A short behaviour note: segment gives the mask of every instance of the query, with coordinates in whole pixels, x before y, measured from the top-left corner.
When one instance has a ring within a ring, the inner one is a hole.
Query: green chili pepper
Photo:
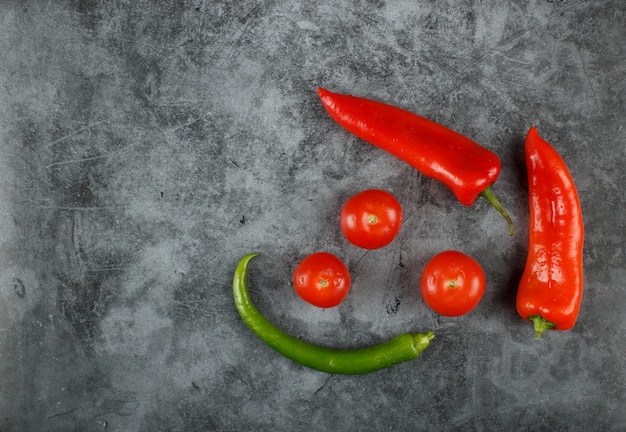
[[[376,371],[402,362],[414,359],[426,348],[434,337],[431,331],[425,334],[402,334],[382,344],[366,348],[347,350],[333,349],[314,345],[298,339],[283,332],[261,314],[251,301],[247,285],[247,279],[249,263],[259,253],[251,253],[242,258],[235,271],[233,282],[233,293],[236,307],[244,322],[260,339],[280,354],[304,366],[320,371],[335,374],[363,374]]]

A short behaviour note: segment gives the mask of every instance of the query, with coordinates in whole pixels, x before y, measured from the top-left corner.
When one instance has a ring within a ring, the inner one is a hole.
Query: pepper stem
[[[424,349],[428,347],[430,343],[435,337],[432,331],[429,331],[425,334],[412,334],[414,345],[418,353],[421,353]]]
[[[555,323],[550,322],[545,319],[540,315],[534,315],[527,318],[532,321],[534,325],[535,339],[540,339],[541,336],[546,330],[557,327]]]
[[[504,217],[507,222],[509,226],[509,235],[512,236],[515,230],[513,223],[508,213],[499,201],[493,192],[490,185],[480,195],[489,201],[490,204]]]

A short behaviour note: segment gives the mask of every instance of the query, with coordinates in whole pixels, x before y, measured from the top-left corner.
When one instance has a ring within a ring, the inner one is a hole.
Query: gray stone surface
[[[110,1],[1,1],[0,6],[0,431],[250,431],[429,430],[626,431],[625,266],[626,3],[622,0],[558,1],[274,1],[265,3],[197,0],[180,2]],[[530,325],[516,315],[514,299],[527,251],[528,216],[523,140],[531,124],[562,153],[579,188],[586,223],[585,292],[579,321],[570,332],[551,332],[535,342]],[[392,103],[428,117],[473,138],[502,157],[503,171],[494,189],[515,220],[518,233],[510,239],[503,219],[483,200],[466,209],[442,185],[425,178],[402,162],[350,136],[328,117],[314,92],[318,86]],[[253,250],[263,253],[251,266],[251,293],[260,310],[287,332],[313,342],[338,347],[356,347],[381,342],[401,332],[435,330],[436,338],[419,359],[362,377],[332,376],[300,367],[267,348],[240,322],[231,295],[231,275],[240,257]],[[455,320],[437,316],[421,301],[417,279],[430,256],[449,247],[469,253],[483,265],[489,284],[478,309]],[[336,220],[343,200],[368,186],[388,189],[402,202],[406,217],[399,237],[384,250],[365,252],[345,242]],[[289,279],[299,259],[318,249],[336,253],[350,266],[354,286],[347,300],[335,309],[317,310],[296,298]]]

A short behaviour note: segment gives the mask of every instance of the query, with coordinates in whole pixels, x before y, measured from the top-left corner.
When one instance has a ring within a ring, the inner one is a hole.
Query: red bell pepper
[[[530,220],[528,254],[524,272],[519,285],[516,302],[517,311],[522,318],[534,321],[535,338],[539,338],[546,329],[565,330],[573,327],[579,313],[583,290],[583,252],[584,226],[579,196],[571,175],[563,159],[551,145],[539,136],[537,129],[533,127],[528,133],[525,143],[525,150],[527,167]]]

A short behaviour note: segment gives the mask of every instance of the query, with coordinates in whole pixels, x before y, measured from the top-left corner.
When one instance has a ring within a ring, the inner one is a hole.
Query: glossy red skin
[[[484,294],[486,282],[484,271],[478,262],[468,255],[457,251],[445,251],[436,255],[427,263],[422,274],[420,285],[423,299],[431,309],[441,315],[452,317],[463,315],[471,311],[478,305]],[[454,288],[449,282],[454,281]]]
[[[326,252],[316,252],[304,258],[295,269],[293,276],[293,281],[296,292],[303,300],[315,306],[322,308],[328,308],[336,306],[344,300],[350,290],[351,280],[349,271],[343,262],[335,256]],[[327,281],[327,286],[322,285],[322,281]]]
[[[579,196],[572,177],[563,159],[549,143],[540,137],[535,127],[529,130],[525,143],[526,162],[527,166],[530,219],[528,254],[524,272],[519,285],[516,302],[517,311],[522,318],[538,315],[555,325],[554,330],[566,330],[573,327],[579,313],[583,290],[583,256],[584,226]]]
[[[399,232],[402,220],[402,208],[397,199],[391,193],[378,189],[367,189],[349,198],[342,208],[340,216],[340,223],[342,231],[347,239],[353,244],[359,247],[372,250],[382,248],[392,242]],[[370,217],[375,216],[376,223],[372,223]]]
[[[501,169],[501,164],[497,155],[466,137],[435,122],[399,108],[379,102],[354,96],[335,93],[319,87],[318,94],[326,110],[334,120],[350,132],[362,139],[390,153],[408,163],[426,176],[439,180],[449,188],[463,205],[468,206],[472,205],[478,196],[496,181]]]

